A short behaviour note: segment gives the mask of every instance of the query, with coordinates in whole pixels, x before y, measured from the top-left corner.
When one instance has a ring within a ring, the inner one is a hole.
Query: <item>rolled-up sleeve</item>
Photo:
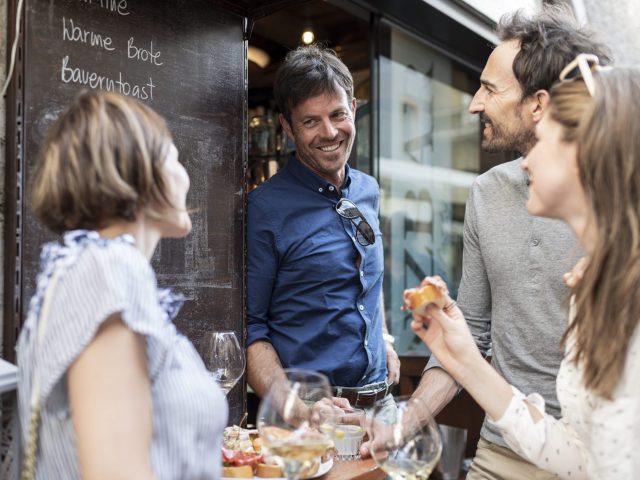
[[[278,267],[278,259],[276,243],[276,233],[270,224],[268,214],[258,200],[252,199],[250,194],[248,205],[247,228],[247,346],[259,340],[269,341],[269,328],[268,324],[270,304]]]

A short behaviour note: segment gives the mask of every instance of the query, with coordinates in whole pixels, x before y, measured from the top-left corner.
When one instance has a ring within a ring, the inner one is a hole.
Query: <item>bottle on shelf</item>
[[[255,114],[250,120],[249,125],[249,156],[259,156],[264,157],[276,155],[276,132],[275,123],[272,115],[267,115],[263,107],[256,107]]]

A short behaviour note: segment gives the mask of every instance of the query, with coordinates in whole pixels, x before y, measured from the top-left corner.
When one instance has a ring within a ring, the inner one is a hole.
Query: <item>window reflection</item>
[[[385,300],[387,320],[397,340],[397,350],[401,355],[426,353],[426,349],[409,328],[410,316],[400,310],[403,290],[418,284],[425,275],[439,274],[446,280],[455,298],[461,274],[464,211],[468,190],[480,169],[480,140],[478,119],[466,111],[477,85],[478,74],[467,71],[453,61],[400,30],[387,25],[387,43],[382,50],[388,53],[380,56],[380,154],[379,175],[381,190],[381,225],[385,242]]]

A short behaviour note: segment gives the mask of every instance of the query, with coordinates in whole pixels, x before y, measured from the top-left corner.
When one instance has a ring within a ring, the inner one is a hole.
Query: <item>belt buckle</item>
[[[374,405],[376,401],[380,399],[385,397],[389,387],[387,384],[385,387],[378,390],[364,391],[365,392],[359,391],[357,392],[355,405],[356,407],[360,406],[369,407]],[[360,405],[360,399],[362,395],[363,399],[368,399],[368,401],[364,401]]]
[[[359,407],[366,407],[371,405],[369,404],[365,404],[364,398],[368,397],[369,392],[365,392],[360,391],[356,392],[356,400],[354,405],[356,408]],[[362,395],[363,399],[363,403],[361,405],[360,401]]]

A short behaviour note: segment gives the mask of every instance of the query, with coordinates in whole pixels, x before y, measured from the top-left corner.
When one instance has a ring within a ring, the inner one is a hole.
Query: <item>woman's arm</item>
[[[424,341],[446,371],[458,381],[478,403],[492,419],[499,419],[505,411],[513,396],[510,385],[484,360],[472,337],[467,324],[459,308],[455,305],[447,309],[448,314],[438,307],[432,305],[427,308],[424,316],[414,313],[411,326],[414,332]],[[447,296],[447,305],[452,300]]]
[[[154,479],[150,461],[150,449],[152,434],[152,406],[150,381],[148,371],[145,339],[126,327],[118,314],[114,314],[103,323],[92,341],[71,366],[68,373],[68,383],[72,420],[75,429],[79,466],[82,478],[88,480],[115,479]]]
[[[454,306],[448,309],[446,313],[434,306],[428,308],[425,317],[415,314],[411,326],[415,333],[425,342],[447,370],[474,398],[501,431],[505,440],[513,450],[542,468],[557,473],[561,478],[586,479],[588,456],[584,444],[578,439],[574,430],[568,425],[544,413],[544,405],[535,405],[520,394],[516,396],[510,385],[484,360],[473,340],[460,310]],[[537,396],[542,403],[541,397]]]

